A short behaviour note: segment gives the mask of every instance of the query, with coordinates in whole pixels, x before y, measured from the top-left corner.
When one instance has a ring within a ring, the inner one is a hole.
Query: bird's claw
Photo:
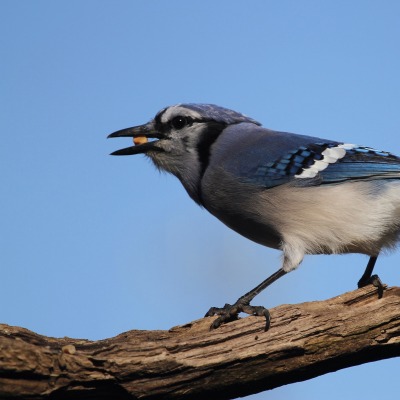
[[[369,284],[371,284],[377,288],[378,293],[378,297],[379,299],[382,298],[385,286],[382,282],[378,275],[372,275],[370,278],[364,281],[361,280],[358,282],[358,286],[359,288],[367,286]]]
[[[266,320],[266,324],[264,330],[267,331],[270,326],[270,315],[269,310],[262,306],[253,306],[249,305],[246,301],[242,301],[239,299],[234,305],[226,304],[221,308],[215,307],[211,307],[209,311],[206,313],[205,317],[209,317],[211,316],[218,315],[219,317],[211,324],[210,329],[211,330],[218,328],[222,324],[233,321],[238,319],[239,312],[243,312],[250,315],[259,316],[264,316]]]

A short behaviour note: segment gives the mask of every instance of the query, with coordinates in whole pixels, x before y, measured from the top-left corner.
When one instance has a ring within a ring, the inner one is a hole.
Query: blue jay
[[[393,249],[400,240],[400,158],[390,153],[347,143],[267,129],[258,122],[240,113],[211,104],[179,104],[162,109],[149,123],[113,132],[109,137],[133,137],[135,145],[113,152],[112,155],[146,154],[159,169],[172,173],[180,180],[190,197],[229,227],[254,242],[283,251],[281,268],[235,302],[220,308],[212,307],[205,316],[219,315],[210,327],[215,329],[223,323],[237,319],[240,312],[266,317],[266,331],[270,324],[270,316],[266,307],[249,305],[253,298],[269,285],[298,266],[306,254],[330,254],[359,253],[368,255],[370,259],[364,273],[358,283],[359,288],[371,283],[378,287],[378,295],[382,296],[383,286],[378,277],[372,274],[377,257],[382,250]]]

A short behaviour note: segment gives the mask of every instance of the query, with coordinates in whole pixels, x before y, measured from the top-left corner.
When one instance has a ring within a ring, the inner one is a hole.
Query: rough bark
[[[22,328],[0,325],[0,399],[7,399],[131,399],[229,399],[312,378],[336,370],[372,361],[398,356],[400,352],[400,288],[387,288],[382,299],[377,298],[376,289],[370,286],[328,300],[291,305],[282,305],[271,310],[272,323],[269,332],[263,332],[264,322],[261,317],[247,317],[225,325],[214,331],[208,331],[213,318],[206,318],[164,331],[130,331],[106,340],[93,341],[65,338],[59,339],[42,336]]]

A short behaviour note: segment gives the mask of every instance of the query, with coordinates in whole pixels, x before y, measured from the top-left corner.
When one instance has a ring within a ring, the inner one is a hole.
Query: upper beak
[[[153,124],[150,123],[138,126],[124,129],[117,131],[108,135],[108,138],[121,137],[130,137],[135,138],[139,137],[152,138],[160,138],[160,135],[156,133],[153,128]],[[136,154],[145,153],[150,150],[155,151],[162,151],[160,147],[155,146],[156,141],[151,141],[114,151],[111,155],[132,155]]]

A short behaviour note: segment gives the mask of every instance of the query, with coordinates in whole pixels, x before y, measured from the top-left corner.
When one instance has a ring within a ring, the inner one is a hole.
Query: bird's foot
[[[237,320],[239,313],[243,312],[250,315],[259,316],[264,316],[266,320],[265,331],[269,330],[270,324],[270,313],[265,307],[261,306],[251,306],[246,298],[241,298],[232,305],[230,304],[225,304],[225,306],[221,308],[215,307],[211,307],[209,311],[206,313],[205,317],[211,317],[209,316],[219,315],[219,317],[211,324],[210,329],[211,330],[218,328],[222,324],[232,321]]]
[[[358,288],[364,287],[370,284],[371,284],[376,287],[377,287],[378,292],[378,296],[379,300],[383,295],[383,291],[385,287],[378,275],[373,275],[367,279],[363,280],[364,279],[360,279],[358,283]]]

